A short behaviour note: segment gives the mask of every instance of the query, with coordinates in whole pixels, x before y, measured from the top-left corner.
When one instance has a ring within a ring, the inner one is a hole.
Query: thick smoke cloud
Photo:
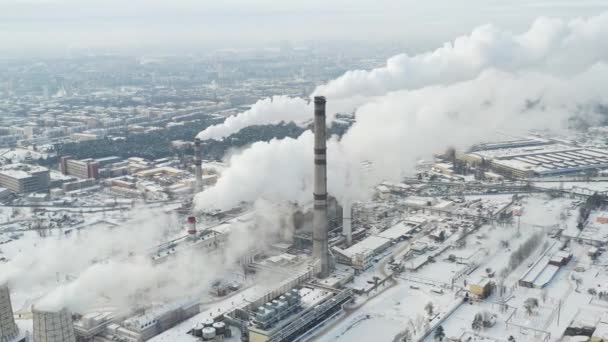
[[[235,272],[236,262],[253,247],[264,248],[264,244],[274,241],[285,231],[289,231],[288,222],[281,220],[292,209],[260,200],[254,208],[256,213],[252,221],[234,223],[225,247],[217,253],[210,254],[196,248],[181,250],[163,263],[154,264],[150,256],[159,243],[184,234],[180,223],[173,215],[157,214],[147,211],[142,211],[126,224],[111,230],[103,229],[80,232],[80,236],[61,240],[50,238],[42,240],[7,263],[0,266],[0,282],[8,282],[13,288],[26,293],[37,309],[45,310],[58,310],[65,307],[74,312],[84,312],[96,308],[128,309],[190,298],[199,300],[207,294],[212,282],[218,278],[229,277]],[[59,256],[49,260],[48,255]]]
[[[333,139],[328,142],[328,191],[339,198],[348,197],[352,199],[365,198],[373,185],[384,180],[397,181],[413,167],[417,158],[430,156],[433,152],[439,152],[449,145],[462,147],[495,137],[496,131],[505,131],[514,134],[523,134],[532,129],[561,129],[570,116],[576,113],[580,115],[594,113],[581,113],[581,108],[593,108],[592,104],[608,100],[602,89],[608,76],[608,66],[600,63],[579,74],[568,77],[560,77],[534,72],[512,73],[489,69],[473,80],[446,85],[431,86],[415,90],[403,90],[390,93],[360,107],[356,112],[356,122],[340,141]],[[253,201],[259,197],[305,204],[310,200],[312,192],[312,134],[309,130],[298,138],[255,143],[248,149],[231,157],[230,165],[216,185],[197,196],[196,203],[200,211],[212,208],[227,209],[238,205],[240,201]],[[371,170],[359,167],[365,160],[373,163]]]
[[[352,70],[338,78],[318,87],[311,96],[324,94],[328,99],[328,113],[331,117],[337,112],[349,112],[378,96],[382,96],[390,92],[405,89],[415,89],[435,84],[448,84],[476,78],[483,70],[494,69],[506,71],[539,71],[562,75],[573,75],[608,57],[608,46],[604,43],[608,38],[608,12],[596,17],[566,21],[558,19],[538,18],[528,30],[519,36],[490,25],[485,25],[474,29],[470,35],[459,37],[436,50],[412,56],[402,54],[389,58],[385,66],[371,70]],[[225,123],[210,127],[198,135],[202,139],[220,139],[251,125],[276,123],[283,121],[306,122],[309,118],[310,109],[300,98],[278,97],[273,101],[261,100],[248,111],[227,119]]]

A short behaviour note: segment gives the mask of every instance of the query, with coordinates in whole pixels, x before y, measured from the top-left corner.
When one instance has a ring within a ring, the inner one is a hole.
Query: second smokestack
[[[195,174],[196,178],[195,183],[195,192],[198,193],[203,190],[202,167],[201,146],[201,140],[197,137],[194,142],[194,152]]]
[[[326,98],[318,95],[314,100],[314,195],[313,238],[313,258],[320,263],[320,268],[317,276],[321,278],[327,277],[330,271],[328,245],[328,229],[327,206],[327,179],[326,136]]]

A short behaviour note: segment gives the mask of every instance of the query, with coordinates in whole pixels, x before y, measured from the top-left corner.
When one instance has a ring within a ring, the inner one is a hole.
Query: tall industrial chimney
[[[326,152],[326,114],[325,110],[326,100],[323,96],[318,96],[314,98],[314,141],[314,205],[313,228],[313,256],[316,261],[320,263],[320,269],[317,276],[321,278],[326,278],[329,274],[328,229],[327,206],[327,181],[326,177],[327,173]]]
[[[198,138],[196,138],[194,144],[194,153],[195,173],[196,177],[195,186],[195,192],[198,193],[203,190],[202,167],[201,148],[201,140]]]
[[[197,232],[196,223],[196,217],[192,216],[191,216],[187,218],[187,232],[189,236],[195,236]]]

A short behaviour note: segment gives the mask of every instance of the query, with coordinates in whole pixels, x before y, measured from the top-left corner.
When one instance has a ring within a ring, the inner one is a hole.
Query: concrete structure
[[[7,285],[0,285],[0,342],[5,342],[12,341],[18,337],[19,333],[18,328],[16,324],[14,319],[9,289]]]
[[[43,167],[24,164],[10,164],[0,168],[0,186],[4,187],[16,193],[25,193],[39,191],[47,191],[50,183],[50,174],[48,169]]]
[[[74,327],[71,314],[66,308],[56,312],[50,311],[44,311],[33,309],[33,342],[76,342]]]
[[[197,193],[203,191],[202,163],[201,150],[201,140],[198,138],[196,138],[194,144],[194,153],[195,173],[196,177],[195,186],[195,192]]]
[[[318,277],[323,278],[328,277],[330,270],[328,244],[328,229],[327,206],[326,151],[326,114],[325,110],[326,100],[323,96],[318,96],[313,99],[315,107],[314,112],[314,190],[313,239],[313,258],[320,263],[319,268]]]

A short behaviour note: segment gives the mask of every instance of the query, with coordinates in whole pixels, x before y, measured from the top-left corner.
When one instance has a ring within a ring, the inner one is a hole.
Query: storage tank
[[[212,327],[206,327],[202,329],[203,340],[211,340],[215,338],[216,334],[216,330]]]
[[[221,336],[225,335],[226,326],[225,323],[221,322],[217,322],[213,324],[213,328],[215,329],[216,333],[216,335]]]
[[[65,308],[58,311],[44,311],[33,308],[33,342],[76,342],[76,341],[71,313]]]
[[[202,337],[203,324],[201,323],[197,323],[193,328],[192,334],[196,337]]]
[[[205,319],[202,323],[204,328],[205,327],[212,327],[212,326],[214,322],[214,320],[212,319]]]

